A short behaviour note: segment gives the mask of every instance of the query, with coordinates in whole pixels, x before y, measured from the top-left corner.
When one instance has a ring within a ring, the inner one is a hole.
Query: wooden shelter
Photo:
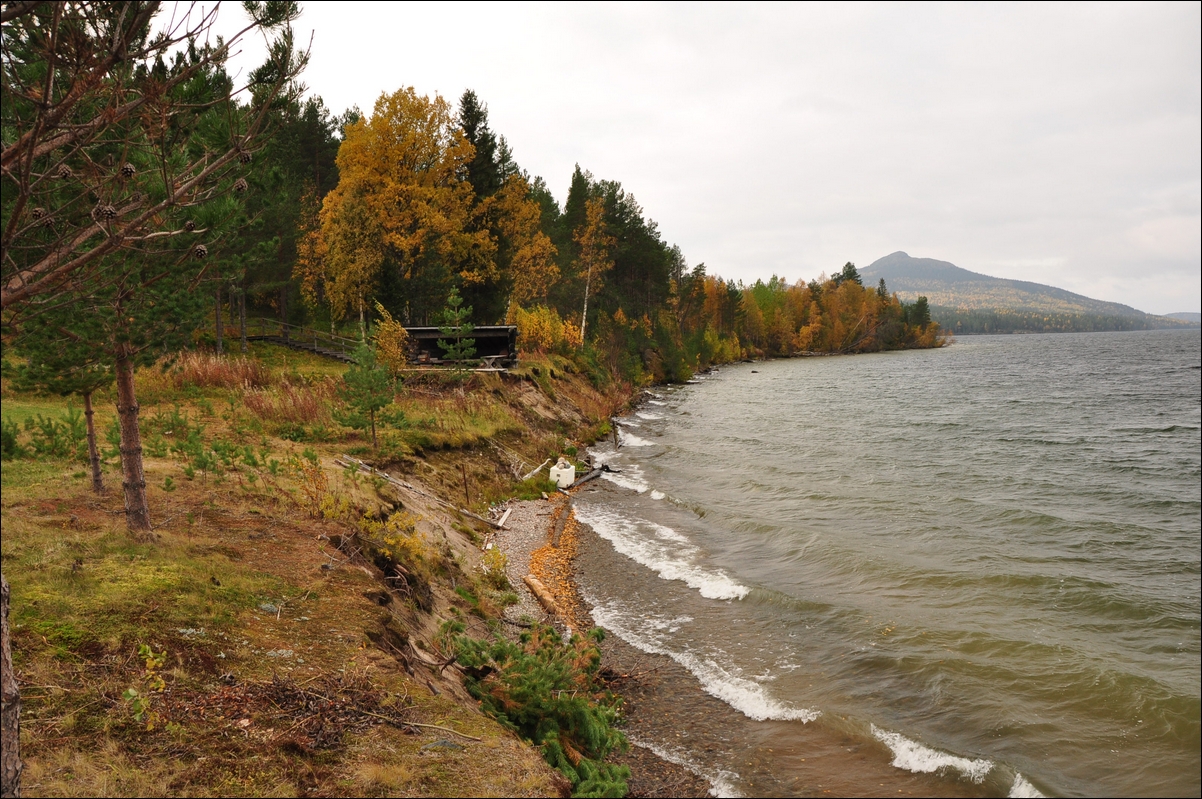
[[[509,368],[517,365],[517,328],[513,325],[475,326],[471,333],[462,338],[474,340],[475,355],[472,360],[482,362],[486,367]],[[450,341],[455,337],[443,334],[438,327],[406,327],[410,342],[410,362],[421,364],[440,364],[449,363],[444,358],[444,350],[437,345],[439,340]]]

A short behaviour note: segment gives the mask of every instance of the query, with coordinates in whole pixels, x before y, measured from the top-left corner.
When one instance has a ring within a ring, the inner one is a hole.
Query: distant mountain
[[[1175,319],[1196,325],[1202,325],[1202,313],[1188,312],[1179,312],[1164,315],[1170,318]]]
[[[933,318],[946,328],[963,333],[1092,331],[1142,329],[1187,326],[1188,320],[1151,315],[1126,305],[1097,300],[1062,289],[1027,281],[996,278],[964,269],[948,262],[927,258],[912,258],[907,253],[899,251],[879,259],[859,272],[866,286],[884,278],[888,289],[905,301],[912,301],[921,296],[927,296]]]

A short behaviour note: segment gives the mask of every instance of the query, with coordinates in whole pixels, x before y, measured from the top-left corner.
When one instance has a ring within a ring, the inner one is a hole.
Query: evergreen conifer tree
[[[469,89],[461,96],[458,122],[467,139],[475,149],[474,157],[468,165],[468,178],[478,198],[489,197],[499,190],[504,180],[498,159],[498,142],[496,136],[489,127],[487,106],[481,103],[475,92]],[[512,165],[512,154],[502,140],[502,153],[508,163]]]
[[[94,318],[82,317],[75,333],[58,323],[60,315],[79,316],[73,308],[63,307],[58,314],[48,313],[34,318],[25,328],[20,348],[27,361],[16,373],[15,387],[22,390],[40,390],[61,395],[79,395],[83,400],[87,434],[88,457],[93,489],[98,494],[104,491],[100,459],[95,428],[92,393],[113,384],[112,360],[103,349],[94,345],[95,337],[102,335]]]
[[[343,374],[343,383],[339,390],[339,396],[349,407],[351,413],[339,415],[338,422],[360,429],[370,429],[373,449],[378,447],[376,423],[376,414],[393,401],[395,394],[395,383],[387,371],[378,363],[374,350],[365,344],[359,347],[354,354],[354,364]]]
[[[439,326],[439,331],[445,338],[437,340],[437,344],[444,352],[444,358],[456,364],[457,368],[463,369],[465,363],[475,356],[475,340],[469,337],[474,329],[470,319],[473,310],[471,306],[463,307],[463,301],[457,289],[453,289],[447,300],[447,306],[443,312],[443,324]]]

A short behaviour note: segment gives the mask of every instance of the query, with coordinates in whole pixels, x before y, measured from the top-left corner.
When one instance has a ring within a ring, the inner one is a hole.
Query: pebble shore
[[[548,501],[512,501],[493,510],[494,519],[509,510],[504,529],[494,532],[487,543],[500,548],[507,558],[507,575],[520,601],[505,610],[506,619],[519,625],[533,622],[552,623],[562,632],[566,630],[563,620],[549,616],[523,582],[523,578],[531,573],[533,553],[549,544],[556,512],[566,498],[559,494]],[[659,756],[647,746],[632,742],[630,750],[611,759],[630,767],[632,776],[628,783],[629,797],[710,796],[713,787],[709,781],[687,768]],[[602,644],[603,666],[615,678],[614,689],[620,694],[640,695],[661,687],[653,670],[644,678],[636,676],[647,669],[648,656],[630,647],[611,634]],[[657,726],[649,719],[640,718],[640,702],[628,702],[625,728],[635,740]],[[581,534],[591,538],[593,534],[585,526]],[[572,598],[564,597],[565,604],[572,602]]]

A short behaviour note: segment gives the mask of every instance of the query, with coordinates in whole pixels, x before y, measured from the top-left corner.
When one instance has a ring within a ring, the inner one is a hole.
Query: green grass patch
[[[11,421],[23,425],[26,419],[34,418],[38,415],[49,416],[60,416],[65,413],[69,402],[68,397],[27,395],[16,397],[10,395],[5,397],[3,401],[3,406],[0,416],[4,421]],[[70,398],[70,403],[75,407],[82,409],[82,401],[77,398]]]
[[[15,630],[28,629],[64,651],[75,649],[86,640],[110,642],[146,638],[177,629],[225,629],[234,626],[240,614],[257,606],[262,598],[282,595],[290,586],[279,577],[247,571],[216,549],[198,555],[167,534],[154,543],[139,543],[118,532],[64,534],[55,524],[23,521],[16,536],[5,536],[4,563],[14,591],[12,618]],[[68,630],[88,632],[68,635]]]

